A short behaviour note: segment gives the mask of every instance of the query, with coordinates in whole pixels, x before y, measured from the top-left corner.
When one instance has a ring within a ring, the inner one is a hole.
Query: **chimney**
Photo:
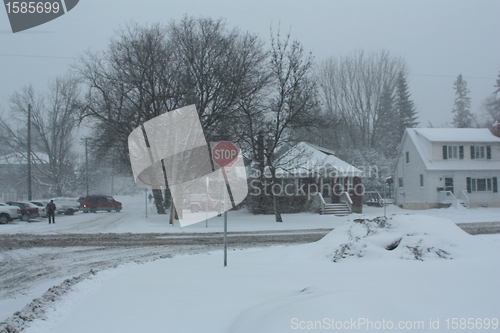
[[[493,135],[498,136],[496,137],[500,137],[500,122],[497,120],[493,125]]]

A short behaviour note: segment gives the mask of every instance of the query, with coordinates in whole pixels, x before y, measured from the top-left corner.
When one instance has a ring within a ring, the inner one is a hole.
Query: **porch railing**
[[[352,200],[347,192],[343,192],[341,196],[340,197],[340,202],[345,203],[346,203],[349,209],[350,213],[352,213],[352,207],[353,203]]]
[[[462,190],[460,193],[461,200],[464,202],[466,208],[469,209],[470,207],[470,199],[468,195],[467,194],[466,190]]]
[[[383,199],[380,193],[376,191],[365,191],[363,195],[363,203],[367,205],[375,205],[379,207],[382,207],[385,202],[385,201],[384,197]]]
[[[320,214],[323,215],[325,211],[325,207],[326,201],[325,203],[324,197],[323,197],[321,192],[317,192],[317,194],[320,199]]]
[[[455,208],[458,208],[459,202],[459,201],[453,193],[454,192],[448,191],[440,191],[439,194],[439,199],[440,203],[446,203],[450,202],[450,203],[454,204]]]

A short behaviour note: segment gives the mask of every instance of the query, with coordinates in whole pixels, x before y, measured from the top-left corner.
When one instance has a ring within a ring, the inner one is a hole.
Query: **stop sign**
[[[218,143],[213,147],[212,152],[212,157],[214,162],[220,167],[230,167],[237,161],[239,150],[237,146],[231,142],[223,141]]]

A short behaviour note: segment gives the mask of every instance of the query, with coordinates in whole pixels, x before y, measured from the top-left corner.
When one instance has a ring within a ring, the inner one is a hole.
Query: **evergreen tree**
[[[486,98],[483,102],[481,106],[482,112],[482,117],[481,121],[477,126],[483,127],[487,127],[491,128],[496,122],[500,122],[500,73],[499,71],[495,86],[494,84],[493,86],[495,89],[493,93]]]
[[[387,85],[385,85],[381,96],[379,109],[377,113],[379,117],[376,120],[381,124],[375,124],[378,131],[373,135],[380,144],[377,148],[386,156],[393,156],[400,142],[399,131],[399,125],[394,123],[396,109],[394,88]]]
[[[398,127],[398,137],[399,141],[401,140],[403,135],[406,128],[412,128],[416,127],[420,123],[416,120],[418,119],[417,112],[415,109],[414,102],[410,99],[410,95],[408,85],[405,76],[403,72],[399,72],[397,81],[396,90],[395,106],[399,122]]]
[[[455,115],[453,121],[454,127],[459,128],[469,128],[473,126],[473,122],[474,118],[470,110],[471,106],[471,101],[468,95],[470,91],[469,91],[467,87],[467,83],[460,74],[454,83],[455,95],[454,106],[452,111]]]
[[[496,89],[494,93],[494,98],[493,102],[491,106],[492,112],[493,117],[495,118],[494,121],[500,122],[500,71],[499,71],[497,80],[496,81],[496,85],[493,85]]]

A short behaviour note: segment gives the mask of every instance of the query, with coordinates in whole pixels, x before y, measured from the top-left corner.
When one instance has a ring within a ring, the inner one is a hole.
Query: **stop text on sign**
[[[236,158],[238,152],[234,150],[229,150],[219,149],[214,151],[214,158],[217,159],[231,160],[235,158]]]

